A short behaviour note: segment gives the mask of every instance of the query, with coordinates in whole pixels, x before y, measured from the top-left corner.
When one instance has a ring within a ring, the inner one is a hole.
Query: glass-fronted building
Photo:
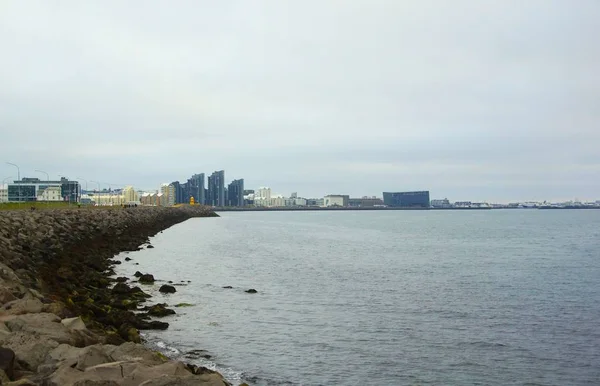
[[[62,177],[60,181],[43,181],[37,178],[29,178],[25,177],[19,181],[15,181],[11,184],[8,184],[8,202],[15,202],[51,201],[79,202],[81,197],[81,188],[78,181],[71,181]]]
[[[228,200],[228,205],[235,207],[244,207],[244,179],[239,179],[237,180],[233,180],[228,186],[227,192]]]
[[[430,200],[429,191],[415,191],[413,192],[383,192],[383,197],[384,205],[391,207],[414,208],[430,208]]]
[[[221,207],[225,206],[225,189],[224,182],[225,176],[223,170],[219,171],[215,171],[212,175],[208,177],[208,195],[206,204],[210,206]]]

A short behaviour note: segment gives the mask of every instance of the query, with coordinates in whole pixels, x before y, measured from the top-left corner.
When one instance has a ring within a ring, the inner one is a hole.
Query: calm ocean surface
[[[148,332],[146,339],[174,357],[216,368],[234,382],[245,381],[253,385],[600,385],[600,210],[495,210],[491,211],[422,211],[221,213],[221,218],[193,219],[170,228],[152,239],[155,248],[127,254],[135,260],[116,266],[120,274],[132,275],[136,270],[151,273],[159,280],[186,281],[174,295],[162,295],[156,291],[161,283],[144,288],[156,296],[152,301],[173,305],[185,301],[195,306],[177,309],[177,315],[163,319],[172,325],[166,332]],[[185,359],[184,354],[195,349],[205,349],[212,359]],[[255,287],[257,295],[243,292]]]

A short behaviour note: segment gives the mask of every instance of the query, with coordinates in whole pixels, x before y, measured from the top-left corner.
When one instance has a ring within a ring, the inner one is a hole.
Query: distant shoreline
[[[216,212],[261,212],[284,211],[399,211],[427,211],[432,210],[436,211],[445,210],[499,210],[504,209],[515,210],[520,209],[525,210],[540,209],[544,210],[549,209],[600,209],[600,207],[568,206],[564,207],[532,207],[528,208],[516,207],[486,208],[406,208],[374,207],[278,207],[244,208],[212,208]]]

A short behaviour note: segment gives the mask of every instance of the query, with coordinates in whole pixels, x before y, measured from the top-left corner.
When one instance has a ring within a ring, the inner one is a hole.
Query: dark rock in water
[[[143,275],[140,271],[136,271],[134,274],[134,276],[139,278],[140,277]]]
[[[174,282],[170,280],[169,279],[168,283],[171,284]]]
[[[254,294],[252,293],[257,293],[257,290],[253,289],[250,289],[245,291],[246,293],[250,293]]]
[[[154,246],[150,244],[150,245],[147,246],[147,249],[151,249],[155,247]]]
[[[127,277],[117,277],[116,280],[116,282],[121,283],[123,283],[129,280]]]
[[[6,348],[0,347],[0,370],[3,370],[8,377],[12,380],[14,379],[14,374],[15,354],[13,350]]]
[[[234,287],[230,286],[224,286],[221,288],[226,289],[231,289]]]
[[[187,280],[187,283],[191,283],[191,280]]]
[[[123,260],[127,261],[131,261],[132,259],[129,257],[127,257]]]
[[[211,359],[212,357],[211,355],[207,354],[208,353],[204,350],[198,349],[200,350],[194,350],[190,351],[185,354],[185,357],[189,359],[196,359],[200,358]]]
[[[203,366],[198,366],[191,364],[186,364],[187,368],[191,373],[195,375],[212,374],[218,374],[217,372],[209,369]]]
[[[158,321],[152,321],[147,323],[146,323],[143,328],[144,329],[162,330],[166,330],[169,326],[169,323]]]
[[[137,299],[141,299],[150,298],[151,296],[143,291],[141,288],[136,286],[131,288],[130,295]]]
[[[164,284],[166,285],[163,285],[159,288],[159,292],[164,293],[175,293],[176,291],[175,287],[174,287],[170,285]]]
[[[131,288],[126,284],[122,282],[118,282],[112,289],[112,292],[115,294],[128,294],[131,292]]]
[[[173,306],[177,308],[182,307],[192,307],[193,305],[194,304],[186,303],[179,303]]]
[[[139,282],[143,284],[152,284],[156,281],[155,280],[152,274],[144,274],[139,277]]]
[[[112,259],[107,261],[111,264],[113,264],[118,265],[122,263],[121,261]]]
[[[135,265],[139,265],[139,263],[135,263]]]
[[[177,313],[174,310],[166,308],[166,304],[162,303],[161,303],[148,307],[144,307],[144,310],[147,310],[148,314],[148,315],[156,317],[162,317],[175,314]]]

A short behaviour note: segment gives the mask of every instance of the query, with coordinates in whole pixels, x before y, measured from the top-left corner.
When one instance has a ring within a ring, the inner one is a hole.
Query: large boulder
[[[87,328],[80,316],[72,318],[68,318],[61,320],[61,324],[62,324],[70,330],[86,330]]]
[[[12,349],[15,353],[16,359],[22,369],[29,371],[36,371],[39,366],[44,363],[48,354],[59,345],[56,341],[30,332],[14,332],[7,337],[2,344],[3,347]]]
[[[14,379],[14,373],[15,355],[14,351],[8,348],[0,347],[0,370],[2,370],[10,380]]]
[[[162,285],[159,289],[159,292],[164,293],[174,293],[176,292],[176,288],[173,286],[165,284],[166,285]]]
[[[97,346],[89,346],[84,349],[80,354],[77,359],[77,363],[75,367],[78,370],[83,371],[91,367],[102,364],[111,362],[113,361],[109,354],[106,353],[101,347]]]
[[[143,274],[143,275],[139,277],[138,281],[142,284],[153,284],[155,281],[155,279],[153,275],[151,274]]]
[[[37,313],[42,312],[44,305],[39,299],[30,297],[26,297],[26,298],[14,300],[5,304],[2,310],[0,310],[0,314],[11,315],[18,315],[30,313]]]
[[[0,288],[0,304],[4,305],[5,304],[9,302],[13,301],[17,299],[14,295],[11,289],[4,286],[3,286],[1,287]]]
[[[145,307],[145,308],[150,316],[158,317],[162,317],[175,314],[177,313],[174,310],[166,308],[166,304],[162,303],[160,303],[149,307]]]
[[[12,332],[22,332],[45,337],[59,343],[75,344],[75,340],[67,327],[61,323],[61,321],[59,317],[53,314],[47,313],[36,313],[32,314],[23,314],[6,321],[5,324]]]

